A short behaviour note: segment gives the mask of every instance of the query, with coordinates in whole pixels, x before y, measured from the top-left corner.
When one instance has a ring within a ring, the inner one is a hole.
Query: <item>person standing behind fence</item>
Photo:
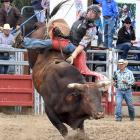
[[[120,58],[125,59],[127,59],[128,52],[133,45],[138,43],[137,42],[135,39],[136,39],[135,32],[132,26],[131,25],[131,21],[130,17],[128,17],[123,21],[123,25],[122,28],[119,29],[118,33],[118,37],[116,45],[116,48],[121,50],[123,51],[120,56]]]
[[[48,0],[31,0],[31,4],[34,9],[34,11],[36,15],[38,22],[45,22],[46,20],[46,12],[49,12],[49,7],[50,1]]]
[[[118,17],[118,7],[116,2],[114,1],[116,0],[97,0],[95,1],[99,2],[102,7],[103,22],[104,30],[104,47],[110,49],[108,48],[112,48],[113,38],[114,30],[115,22]]]
[[[121,14],[120,21],[124,21],[127,17],[130,17],[131,19],[132,15],[128,6],[129,5],[124,4],[126,5],[123,5],[123,6],[120,12],[121,12]],[[121,28],[123,24],[123,23],[120,22],[121,27],[120,25]]]
[[[133,121],[135,117],[135,112],[132,100],[132,90],[131,88],[135,81],[132,71],[130,71],[127,67],[128,61],[126,60],[120,59],[118,62],[118,68],[119,68],[118,70],[114,72],[114,74],[113,78],[115,83],[116,89],[116,109],[115,113],[116,121],[122,121],[122,102],[124,98],[126,102],[126,103],[128,107],[129,117],[130,117],[130,121]]]
[[[102,46],[103,41],[102,37],[103,31],[103,27],[101,19],[101,17],[98,17],[100,18],[95,20],[95,24],[97,28],[98,42],[98,46]]]
[[[2,33],[0,35],[0,45],[1,47],[5,47],[5,48],[9,46],[7,45],[12,45],[14,42],[14,36],[10,33],[12,28],[11,29],[9,24],[4,24],[2,31]],[[0,60],[9,60],[9,52],[0,52]],[[0,74],[7,74],[8,69],[8,65],[0,65]]]
[[[2,6],[0,9],[0,26],[2,26],[6,23],[10,24],[10,28],[11,27],[14,29],[12,30],[17,29],[17,31],[20,27],[21,22],[22,24],[22,17],[19,10],[15,7],[12,6],[11,3],[13,1],[9,0],[1,0]]]

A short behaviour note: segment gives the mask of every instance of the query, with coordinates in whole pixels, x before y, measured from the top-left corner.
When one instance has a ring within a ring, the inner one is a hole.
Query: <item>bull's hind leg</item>
[[[80,120],[82,121],[80,122],[78,127],[80,131],[84,133],[84,120]]]
[[[68,133],[67,127],[61,122],[55,113],[50,107],[46,106],[45,107],[45,111],[48,116],[49,119],[52,123],[59,131],[62,135],[62,136],[66,136]]]

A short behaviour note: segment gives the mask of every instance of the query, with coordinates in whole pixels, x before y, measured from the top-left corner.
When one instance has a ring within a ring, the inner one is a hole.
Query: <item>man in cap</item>
[[[0,46],[3,47],[8,47],[8,46],[13,44],[14,42],[14,36],[10,33],[12,29],[8,23],[4,24],[4,25],[2,29],[2,33],[0,35]],[[9,60],[9,52],[0,52],[0,60]],[[8,70],[8,65],[2,65],[4,66],[0,65],[0,73],[6,74]]]
[[[11,26],[9,27],[12,27],[14,31],[14,29],[19,29],[20,25],[22,22],[22,17],[19,10],[15,7],[14,8],[11,4],[12,0],[1,0],[2,6],[0,9],[0,26],[2,26],[6,23],[7,23]]]
[[[122,102],[124,98],[128,107],[129,117],[130,117],[130,121],[133,121],[135,117],[135,112],[132,100],[132,90],[131,88],[135,81],[132,71],[131,71],[127,68],[128,62],[127,60],[121,59],[118,61],[118,70],[114,72],[114,74],[113,78],[115,83],[116,91],[116,109],[115,113],[116,121],[121,121],[122,119]]]
[[[120,58],[125,59],[127,59],[128,52],[132,46],[136,46],[134,45],[138,43],[136,40],[135,31],[131,25],[131,21],[130,17],[127,17],[123,22],[123,26],[119,29],[118,33],[118,37],[116,45],[116,48],[121,50],[124,52],[120,53]]]

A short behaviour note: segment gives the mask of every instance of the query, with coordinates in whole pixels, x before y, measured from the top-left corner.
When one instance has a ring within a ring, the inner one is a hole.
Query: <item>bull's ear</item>
[[[70,85],[69,83],[67,87],[73,89],[77,89],[81,91],[83,91],[85,88],[85,84],[74,83],[70,83]]]

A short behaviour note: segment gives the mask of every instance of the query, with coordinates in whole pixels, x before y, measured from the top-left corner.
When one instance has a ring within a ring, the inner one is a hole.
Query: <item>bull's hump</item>
[[[72,65],[66,62],[67,61],[64,61],[60,62],[55,62],[50,69],[57,71],[57,73],[62,74],[60,75],[67,76],[65,75],[70,76],[73,77],[71,76],[75,76],[79,77],[77,76],[81,77],[81,75],[79,71]]]
[[[71,69],[69,68],[74,67],[65,61],[63,61],[55,60],[53,63],[53,67],[58,68],[68,68]]]

